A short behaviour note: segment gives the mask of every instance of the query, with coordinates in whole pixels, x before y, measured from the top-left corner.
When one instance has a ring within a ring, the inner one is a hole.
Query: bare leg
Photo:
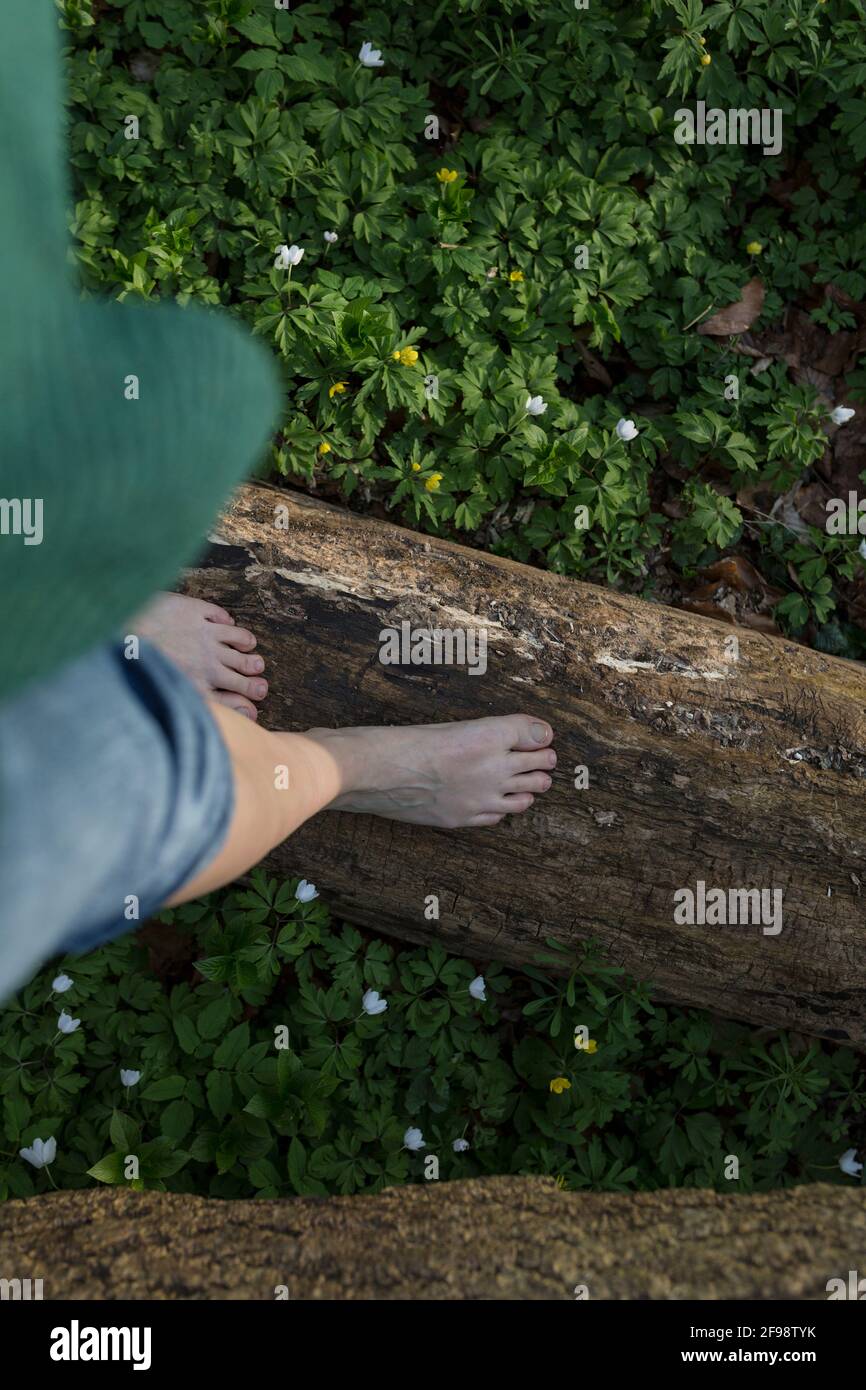
[[[315,813],[327,808],[376,814],[390,818],[447,828],[492,826],[506,815],[528,810],[536,795],[548,790],[557,757],[550,746],[554,734],[546,722],[529,716],[516,715],[439,725],[335,730],[314,729],[302,734],[270,732],[213,703],[211,709],[228,749],[234,771],[235,807],[228,838],[213,861],[170,900],[175,904],[206,893],[246,872]]]

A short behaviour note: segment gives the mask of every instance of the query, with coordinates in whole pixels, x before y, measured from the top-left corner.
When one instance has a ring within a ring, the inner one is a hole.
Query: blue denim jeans
[[[102,647],[0,706],[0,1000],[27,980],[46,959],[60,952],[82,952],[134,928],[210,861],[224,842],[233,810],[233,777],[227,751],[206,704],[190,682],[153,646],[142,641],[138,659],[126,659],[120,646]]]

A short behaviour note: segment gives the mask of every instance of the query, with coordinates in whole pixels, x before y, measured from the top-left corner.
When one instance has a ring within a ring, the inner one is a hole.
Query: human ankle
[[[315,804],[315,811],[323,809],[347,789],[347,771],[337,745],[317,736],[332,731],[310,730],[303,733],[280,733],[276,736],[284,753],[288,773],[296,790],[301,791]]]
[[[353,729],[314,728],[307,731],[305,736],[318,746],[323,756],[328,759],[339,782],[339,786],[329,805],[366,787],[369,780],[368,767],[369,737],[376,730],[363,728]]]

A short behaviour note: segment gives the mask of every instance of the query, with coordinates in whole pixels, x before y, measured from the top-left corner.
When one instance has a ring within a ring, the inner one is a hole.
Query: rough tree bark
[[[866,1212],[858,1189],[819,1185],[743,1197],[691,1189],[639,1194],[563,1193],[551,1179],[494,1177],[392,1188],[377,1196],[228,1201],[175,1194],[97,1189],[52,1194],[5,1204],[0,1239],[1,1268],[43,1278],[45,1299],[274,1299],[276,1286],[284,1286],[291,1299],[574,1299],[576,1286],[591,1299],[827,1299],[827,1282],[862,1266]]]
[[[796,645],[565,579],[273,489],[250,486],[241,489],[219,526],[218,542],[188,578],[188,591],[219,601],[257,632],[272,686],[262,719],[273,727],[430,722],[522,711],[541,713],[554,725],[559,762],[553,787],[527,814],[472,833],[432,831],[367,817],[328,813],[314,819],[273,855],[271,867],[315,880],[338,916],[418,943],[434,939],[479,961],[529,962],[546,935],[573,946],[595,937],[609,957],[668,997],[732,1016],[866,1045],[866,937],[861,882],[866,883],[866,669]],[[487,629],[489,666],[482,676],[454,666],[388,666],[379,662],[380,631],[407,621],[416,627]],[[777,936],[756,925],[676,925],[674,891],[700,882],[709,888],[782,890],[783,926]],[[439,897],[440,920],[424,919],[428,894]],[[576,789],[575,767],[588,767],[589,786]],[[737,660],[726,645],[733,633],[740,642]]]

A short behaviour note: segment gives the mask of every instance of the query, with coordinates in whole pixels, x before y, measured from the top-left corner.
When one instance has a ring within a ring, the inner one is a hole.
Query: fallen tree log
[[[765,1194],[731,1195],[693,1189],[627,1194],[561,1192],[551,1178],[492,1177],[473,1180],[395,1187],[375,1196],[232,1201],[179,1194],[99,1188],[60,1192],[4,1204],[0,1249],[3,1271],[29,1271],[42,1280],[45,1299],[275,1299],[358,1299],[822,1299],[849,1282],[848,1271],[862,1266],[866,1212],[858,1189],[821,1184]]]
[[[430,722],[520,711],[539,712],[554,726],[559,762],[552,789],[525,814],[484,830],[445,832],[334,812],[318,816],[272,855],[271,867],[315,880],[338,916],[413,941],[436,940],[479,961],[529,962],[546,936],[573,947],[594,937],[607,956],[669,998],[770,1026],[785,1026],[866,1047],[866,935],[861,885],[866,879],[866,669],[810,649],[583,584],[270,488],[247,486],[238,492],[205,559],[188,576],[188,590],[222,603],[257,633],[272,687],[262,717],[271,727]],[[487,632],[487,670],[482,676],[457,665],[385,665],[380,660],[380,633],[410,627]],[[732,922],[700,909],[715,889]],[[764,891],[762,919],[740,890]],[[439,920],[426,918],[431,896],[438,900]]]

